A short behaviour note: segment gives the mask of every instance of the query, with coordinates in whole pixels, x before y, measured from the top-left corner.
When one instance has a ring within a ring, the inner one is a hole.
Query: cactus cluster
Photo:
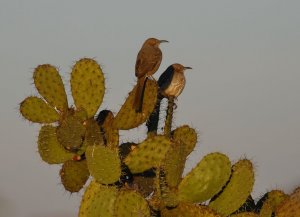
[[[255,204],[250,194],[254,184],[254,170],[251,161],[247,159],[242,159],[232,164],[227,156],[218,152],[207,154],[187,175],[183,176],[183,172],[187,158],[197,143],[197,132],[192,128],[185,125],[172,130],[171,126],[173,113],[174,99],[169,99],[164,133],[158,134],[157,129],[158,118],[161,111],[159,104],[161,100],[156,80],[146,79],[142,112],[136,112],[133,105],[136,86],[132,90],[119,111],[115,114],[108,110],[102,110],[96,115],[102,102],[105,91],[104,78],[102,71],[98,63],[94,59],[85,58],[76,62],[72,69],[70,83],[75,106],[69,106],[63,83],[56,67],[48,64],[38,66],[34,71],[33,75],[34,83],[41,97],[31,96],[25,99],[20,105],[20,113],[29,121],[42,124],[38,138],[38,150],[42,160],[49,164],[63,164],[60,173],[61,181],[66,190],[70,192],[77,192],[84,188],[88,179],[92,178],[85,190],[78,213],[78,217],[128,217],[132,216],[143,217],[157,216],[168,217],[221,217],[225,216],[244,217],[260,216],[265,217],[285,217],[300,216],[300,190],[296,189],[293,194],[287,195],[281,191],[275,190],[268,192]],[[139,126],[147,121],[148,131],[147,138],[138,144],[129,142],[120,144],[119,137],[119,130],[128,130]]]

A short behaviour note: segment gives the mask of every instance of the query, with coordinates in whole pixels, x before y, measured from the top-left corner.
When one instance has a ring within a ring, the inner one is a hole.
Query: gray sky
[[[189,159],[187,171],[208,152],[220,151],[229,155],[233,162],[246,155],[254,162],[256,170],[255,197],[272,188],[280,188],[289,192],[300,183],[300,96],[300,72],[300,1],[294,0],[211,1],[174,1],[117,1],[41,0],[0,0],[0,97],[1,101],[0,132],[0,144],[2,148],[0,154],[0,216],[25,217],[69,217],[76,216],[82,193],[71,195],[63,190],[58,175],[59,167],[44,164],[38,155],[36,142],[39,126],[23,120],[18,112],[18,105],[27,95],[36,94],[31,78],[33,69],[40,64],[49,63],[59,67],[69,94],[69,76],[70,68],[77,59],[84,57],[93,57],[102,65],[106,78],[107,93],[101,109],[110,109],[116,112],[135,83],[134,68],[137,53],[146,37],[155,37],[169,40],[170,43],[162,45],[163,61],[159,70],[155,75],[156,79],[170,64],[177,62],[194,68],[186,73],[187,86],[179,98],[175,119],[175,125],[189,124],[198,130],[200,142]],[[146,128],[140,127],[130,133],[122,132],[122,141],[129,141],[135,135],[134,141],[142,140]]]

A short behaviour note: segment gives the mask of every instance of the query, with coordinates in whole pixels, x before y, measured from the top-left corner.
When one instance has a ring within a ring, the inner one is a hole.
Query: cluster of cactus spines
[[[159,115],[162,114],[160,107],[162,99],[156,81],[151,79],[146,79],[142,112],[136,112],[133,106],[136,87],[132,90],[119,111],[115,114],[109,110],[103,110],[95,117],[103,99],[105,90],[103,73],[96,61],[87,57],[76,62],[72,69],[71,78],[71,89],[75,107],[69,107],[62,80],[56,67],[47,64],[38,66],[34,71],[34,83],[42,98],[31,96],[25,99],[20,105],[20,111],[23,116],[30,121],[43,124],[40,130],[38,140],[38,149],[42,160],[50,164],[63,164],[60,173],[62,183],[66,190],[73,192],[77,192],[81,190],[91,175],[93,178],[84,193],[79,210],[79,217],[95,217],[99,216],[112,217],[142,216],[147,217],[159,216],[164,217],[222,217],[226,216],[237,217],[273,217],[286,217],[299,216],[300,210],[300,197],[299,188],[292,196],[286,195],[280,191],[272,191],[255,204],[250,194],[254,183],[254,173],[252,163],[246,159],[239,161],[232,166],[230,161],[226,155],[217,152],[206,155],[184,178],[183,173],[186,160],[197,144],[197,132],[186,124],[172,131],[173,111],[175,107],[174,98],[168,99],[168,106],[163,133],[157,134]],[[137,127],[147,121],[147,138],[138,144],[131,142],[119,144],[119,130],[127,130]]]

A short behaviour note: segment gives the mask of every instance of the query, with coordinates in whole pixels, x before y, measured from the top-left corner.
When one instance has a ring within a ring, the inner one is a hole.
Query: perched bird
[[[162,59],[162,53],[159,47],[160,43],[167,42],[169,41],[164,40],[159,40],[155,38],[148,38],[144,43],[137,56],[137,58],[135,68],[135,75],[137,78],[137,87],[134,101],[133,106],[136,112],[140,112],[142,111],[143,97],[144,88],[147,77],[152,76],[158,69],[161,63]]]
[[[186,80],[185,81],[184,71],[187,69],[193,69],[190,67],[186,67],[180,64],[176,63],[171,65],[162,73],[162,74],[159,78],[158,83],[161,95],[168,98],[173,97],[177,98],[181,93],[185,86]]]

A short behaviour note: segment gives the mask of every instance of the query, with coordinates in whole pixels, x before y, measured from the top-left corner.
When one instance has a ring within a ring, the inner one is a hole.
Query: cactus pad
[[[64,162],[73,158],[74,154],[64,149],[64,147],[58,142],[56,134],[56,128],[52,126],[48,125],[44,125],[40,130],[38,138],[38,150],[41,157],[44,161],[50,164],[59,164]]]
[[[159,136],[150,137],[143,142],[141,143],[129,153],[125,160],[125,163],[129,168],[132,173],[139,173],[149,169],[153,167],[156,167],[160,165],[162,160],[164,159],[167,152],[171,145],[171,141],[167,137],[159,135]]]
[[[108,110],[102,110],[97,117],[97,121],[98,123],[101,127],[101,131],[104,135],[105,145],[113,149],[118,147],[119,145],[119,133],[118,129],[114,128],[113,125],[114,117],[112,112]]]
[[[58,140],[66,149],[71,150],[78,150],[83,143],[83,141],[85,134],[86,129],[83,124],[82,120],[71,114],[65,117],[61,122],[57,129],[57,136]]]
[[[100,184],[95,181],[92,181],[86,190],[83,196],[80,207],[79,212],[79,217],[110,217],[114,217],[114,206],[117,195],[117,191],[116,187],[106,186],[104,186]]]
[[[85,58],[76,62],[76,63],[73,67],[71,75],[71,87],[72,95],[74,99],[74,102],[77,108],[84,108],[87,112],[89,118],[94,116],[102,102],[105,90],[104,81],[104,76],[100,67],[96,61],[92,59]]]
[[[220,191],[229,179],[231,171],[231,164],[227,156],[223,154],[219,153],[212,153],[205,156],[191,172],[183,179],[179,185],[178,190],[179,198],[181,201],[192,202],[202,202],[207,200]]]
[[[35,85],[37,89],[40,94],[52,107],[56,108],[60,111],[64,111],[67,110],[68,106],[67,98],[63,83],[60,75],[56,68],[54,66],[47,64],[43,64],[45,65],[39,65],[34,71],[34,72],[33,76]]]
[[[21,102],[20,107],[20,111],[21,113],[27,120],[38,123],[50,123],[55,122],[59,120],[59,115],[55,109],[48,105],[45,101],[40,98],[32,96],[31,97],[27,97],[24,101]]]
[[[271,216],[273,212],[274,212],[276,208],[282,201],[288,197],[283,191],[277,190],[273,190],[267,193],[266,193],[262,199],[263,201],[264,199],[263,204],[260,211],[260,215],[263,217]]]
[[[182,178],[182,174],[185,166],[186,158],[185,148],[183,144],[184,143],[182,143],[176,142],[172,143],[170,148],[167,153],[164,161],[162,166],[164,170],[167,184],[170,187],[176,187],[180,182]]]
[[[288,197],[279,205],[277,207],[275,211],[275,216],[278,217],[299,217],[300,215],[300,203],[299,198],[295,197]]]
[[[156,81],[150,80],[148,79],[145,86],[144,97],[142,109],[142,113],[137,113],[133,107],[133,104],[137,87],[135,85],[135,88],[130,92],[128,97],[118,113],[115,118],[114,123],[114,127],[118,129],[125,130],[131,129],[136,127],[140,125],[146,121],[147,120],[154,109],[157,99],[157,89],[158,89]]]
[[[197,142],[197,134],[195,130],[187,125],[185,125],[176,129],[172,132],[174,140],[179,142],[183,144],[185,149],[185,155],[188,156],[194,149]]]
[[[146,200],[138,193],[134,191],[128,190],[121,190],[118,195],[115,204],[115,212],[114,217],[130,217],[134,216],[141,217],[150,217],[150,209]]]
[[[60,175],[62,183],[66,190],[70,192],[76,192],[80,191],[88,179],[89,177],[89,172],[87,166],[86,160],[79,161],[67,160],[63,165],[61,170],[60,171]]]
[[[86,126],[86,130],[85,141],[87,145],[103,145],[103,139],[102,135],[100,131],[100,128],[97,122],[92,118],[91,118],[85,122]]]
[[[109,149],[109,148],[99,145],[95,145],[93,146],[88,146],[86,150],[86,157],[89,170],[92,176],[99,182],[103,184],[111,184],[117,181],[118,181],[119,178],[121,174],[121,165],[118,153],[117,151]]]
[[[179,204],[176,208],[168,209],[166,208],[162,210],[161,215],[163,217],[173,217],[177,216],[184,217],[222,217],[216,213],[208,207],[206,206],[190,204],[191,203],[179,203]]]
[[[241,160],[236,163],[232,168],[232,174],[229,182],[223,190],[209,205],[212,208],[223,215],[227,216],[235,211],[242,206],[250,194],[252,190],[254,182],[254,173],[252,164],[249,160],[245,159],[246,160]]]
[[[242,213],[231,215],[229,216],[231,217],[263,217],[255,213],[251,212],[244,212]]]

